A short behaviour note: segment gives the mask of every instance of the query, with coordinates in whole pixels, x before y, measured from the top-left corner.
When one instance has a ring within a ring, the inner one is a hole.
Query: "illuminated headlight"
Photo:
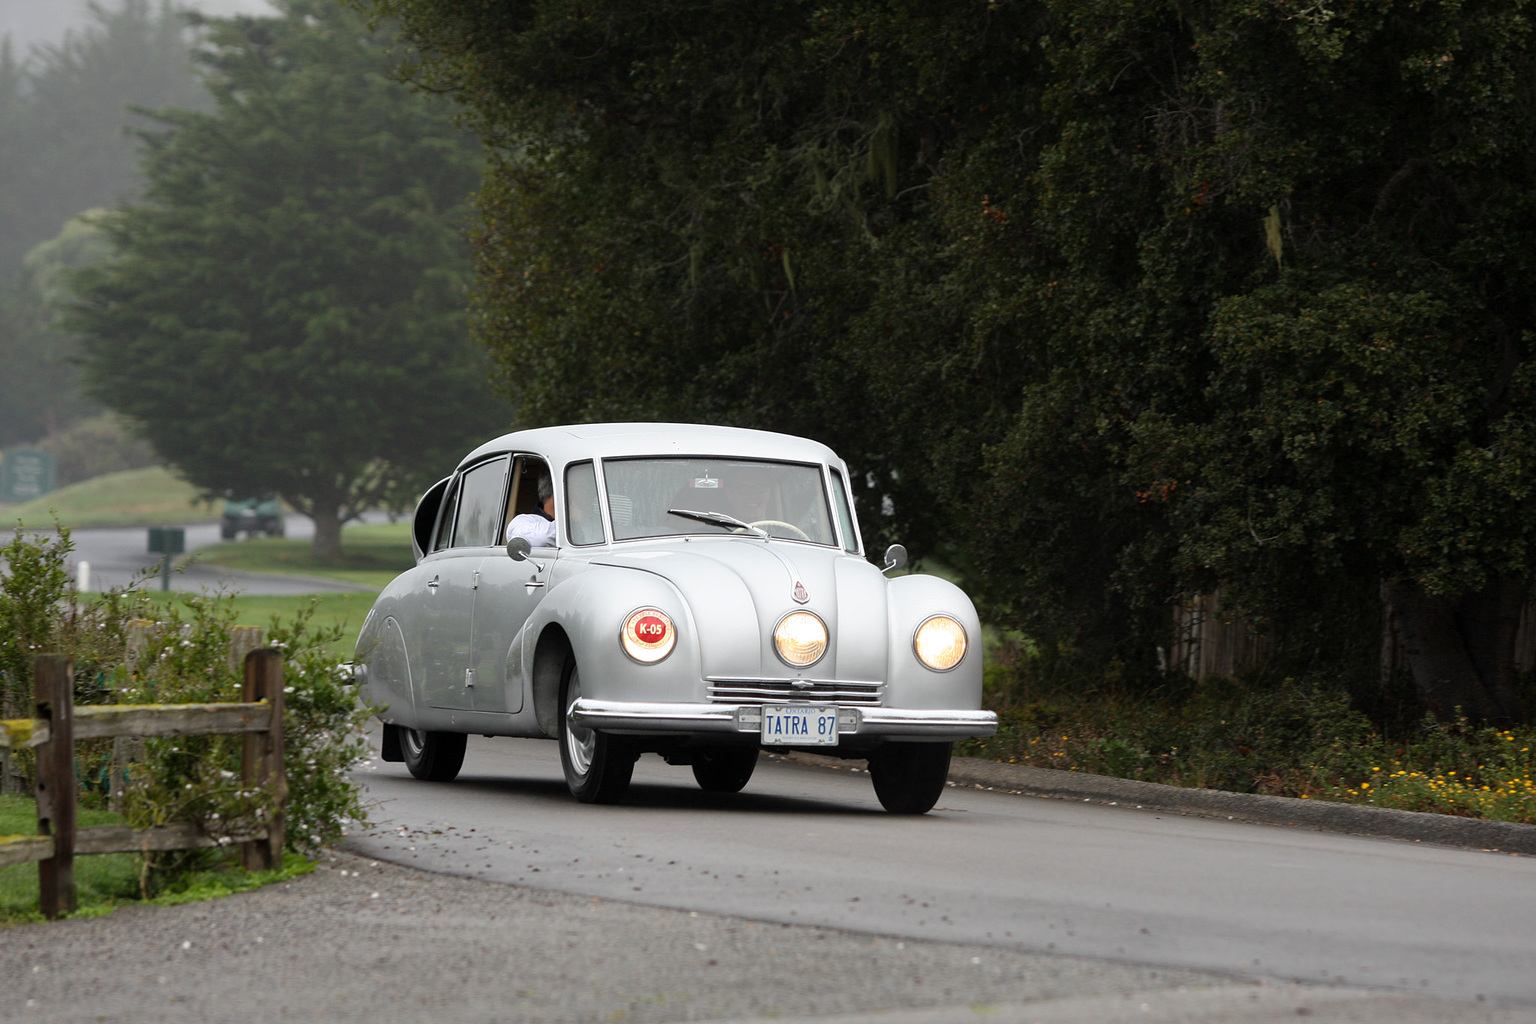
[[[967,635],[962,625],[950,617],[941,615],[931,617],[921,624],[914,637],[914,649],[918,658],[925,666],[936,671],[946,671],[956,666],[965,655],[967,646]]]
[[[809,612],[800,611],[789,614],[780,621],[774,632],[774,644],[779,657],[791,666],[804,667],[812,665],[822,657],[827,647],[828,635],[826,627],[820,618]]]
[[[671,619],[662,611],[652,608],[642,608],[629,615],[621,631],[621,644],[626,654],[640,663],[655,663],[668,656],[675,645],[675,630]]]

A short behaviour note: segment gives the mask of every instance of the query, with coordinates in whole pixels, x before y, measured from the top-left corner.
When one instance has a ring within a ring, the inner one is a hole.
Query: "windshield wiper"
[[[706,512],[678,509],[669,509],[667,513],[710,524],[738,528],[751,531],[765,540],[769,540],[769,535],[766,531],[727,514],[712,511]]]

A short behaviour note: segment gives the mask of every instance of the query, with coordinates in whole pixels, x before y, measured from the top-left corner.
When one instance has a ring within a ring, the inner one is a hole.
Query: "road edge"
[[[1329,831],[1515,854],[1536,855],[1536,825],[1531,825],[1334,802],[1183,787],[957,756],[951,761],[950,783],[1038,797],[1131,806],[1140,809]],[[807,752],[791,752],[788,759],[806,764],[840,768],[851,762]]]

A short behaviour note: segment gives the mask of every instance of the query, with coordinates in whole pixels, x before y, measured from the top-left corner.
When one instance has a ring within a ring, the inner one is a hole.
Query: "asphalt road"
[[[1536,1012],[1513,951],[1529,947],[1531,860],[953,788],[927,817],[895,818],[878,811],[863,775],[780,762],[764,764],[745,795],[711,798],[692,788],[686,771],[643,762],[632,800],[618,807],[577,806],[564,795],[553,743],[473,740],[467,774],[453,785],[424,785],[376,762],[367,774],[381,826],[330,855],[313,875],[252,893],[179,907],[132,907],[104,917],[0,931],[0,1020],[23,1022],[197,1022],[307,1020],[383,1024],[721,1021],[836,1024],[1273,1024],[1301,1019],[1327,1024],[1530,1024]],[[1287,981],[1273,965],[1310,944],[1324,984]],[[1405,970],[1445,956],[1422,977],[1381,978],[1387,964]],[[1168,967],[1180,961],[1210,961],[1216,971]],[[1468,974],[1468,960],[1493,963]]]
[[[75,546],[69,562],[73,574],[81,560],[90,564],[91,590],[99,591],[145,579],[149,589],[158,589],[159,556],[147,553],[148,532],[144,527],[72,530],[70,534]],[[370,588],[347,582],[314,577],[251,573],[198,564],[195,560],[171,574],[171,590],[194,592],[222,587],[253,595],[293,595],[358,591]],[[186,550],[190,552],[220,541],[218,523],[184,525]],[[306,540],[313,536],[313,522],[303,515],[288,515],[285,522],[286,537]]]
[[[553,742],[472,739],[464,772],[454,784],[427,784],[409,778],[401,765],[375,762],[366,770],[378,825],[347,844],[362,855],[428,870],[610,900],[1016,952],[1068,954],[1122,964],[1216,972],[1233,977],[1313,982],[1433,996],[1464,1008],[1499,1006],[1536,1021],[1536,859],[951,787],[931,814],[913,819],[882,813],[864,774],[766,760],[743,794],[705,795],[687,772],[643,757],[630,796],[618,807],[578,805],[566,795]]]

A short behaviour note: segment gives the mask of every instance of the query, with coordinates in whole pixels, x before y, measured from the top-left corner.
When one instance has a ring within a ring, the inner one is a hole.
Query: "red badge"
[[[640,618],[634,625],[634,630],[638,639],[648,645],[655,645],[663,643],[667,636],[668,626],[665,621],[654,615],[647,615]]]
[[[807,589],[801,581],[796,580],[793,587],[792,594],[794,600],[798,603],[804,604],[808,602],[809,598]]]

